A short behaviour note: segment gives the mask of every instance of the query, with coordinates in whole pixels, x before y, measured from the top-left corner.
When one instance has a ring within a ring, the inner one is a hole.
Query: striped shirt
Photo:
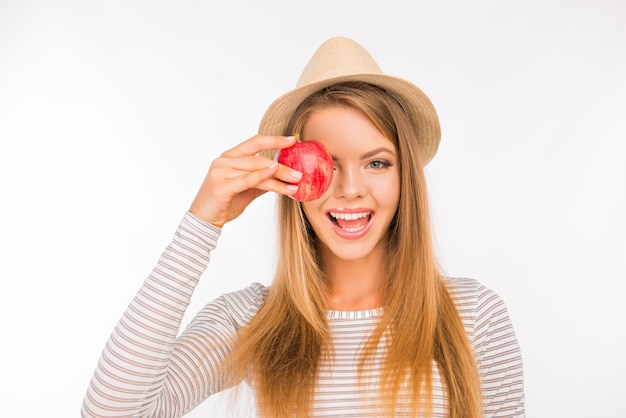
[[[210,253],[215,247],[221,231],[188,212],[178,228],[173,239],[117,324],[104,349],[85,396],[81,411],[82,417],[180,417],[193,409],[211,395],[224,390],[218,369],[232,346],[232,339],[236,332],[254,316],[265,299],[268,289],[257,282],[242,290],[224,295],[207,304],[193,319],[182,334],[178,335],[182,319],[196,285],[208,265]],[[497,294],[471,279],[450,279],[450,287],[474,351],[482,380],[485,417],[525,417],[522,360],[516,337],[505,305]],[[316,417],[357,417],[376,416],[372,403],[376,393],[380,362],[384,355],[384,340],[380,344],[377,359],[365,373],[366,388],[361,387],[357,375],[359,355],[362,345],[381,318],[382,308],[362,311],[328,311],[327,316],[334,343],[334,358],[321,362],[312,413]],[[433,364],[434,417],[446,417],[445,397],[437,367]]]

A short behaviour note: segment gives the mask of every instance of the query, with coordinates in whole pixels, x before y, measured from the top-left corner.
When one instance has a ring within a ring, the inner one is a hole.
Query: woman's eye
[[[369,164],[370,168],[377,169],[383,168],[389,166],[389,164],[383,161],[375,160],[376,161],[371,161]]]

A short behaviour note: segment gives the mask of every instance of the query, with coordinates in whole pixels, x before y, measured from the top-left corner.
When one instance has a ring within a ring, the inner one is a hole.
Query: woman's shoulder
[[[468,334],[477,349],[496,334],[512,334],[513,330],[507,307],[502,297],[496,292],[475,279],[467,278],[445,278],[446,282]]]
[[[255,306],[258,308],[264,301],[270,288],[258,282],[254,282],[247,287],[239,290],[223,294],[218,298],[233,306],[243,306],[250,307]]]
[[[505,303],[499,294],[476,279],[470,278],[445,278],[449,290],[467,330],[471,334],[485,322],[490,322],[496,316],[508,316]]]
[[[231,310],[252,313],[252,314],[256,313],[265,300],[270,287],[255,282],[244,288],[236,291],[224,294],[217,298],[216,302],[223,304]]]
[[[481,305],[490,301],[501,300],[500,296],[495,291],[473,278],[445,277],[444,280],[459,309],[471,306],[475,308],[480,307],[476,305]]]
[[[233,331],[238,329],[247,323],[257,312],[265,300],[269,288],[259,283],[252,283],[247,287],[240,290],[222,294],[222,295],[208,302],[196,315],[190,323],[188,327],[203,327],[209,324],[219,324],[224,330],[229,329]]]
[[[458,309],[461,309],[465,307],[474,306],[480,297],[485,293],[493,292],[477,280],[472,278],[462,277],[443,277],[444,280],[450,293],[457,305]]]

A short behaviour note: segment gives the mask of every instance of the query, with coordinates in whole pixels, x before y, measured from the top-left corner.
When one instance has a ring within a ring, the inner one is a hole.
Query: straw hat
[[[436,153],[441,135],[438,117],[433,105],[429,99],[417,86],[403,79],[383,74],[379,66],[368,52],[358,42],[342,37],[333,37],[321,45],[310,60],[301,75],[294,89],[278,98],[269,106],[260,123],[259,133],[263,135],[278,135],[293,134],[285,132],[289,119],[303,100],[313,93],[333,84],[348,81],[357,81],[366,82],[383,88],[398,100],[404,108],[415,130],[419,143],[423,164],[428,163]]]

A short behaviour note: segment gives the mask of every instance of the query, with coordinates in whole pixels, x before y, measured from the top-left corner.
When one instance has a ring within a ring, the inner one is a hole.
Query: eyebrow
[[[381,147],[374,149],[365,153],[360,156],[360,159],[363,160],[370,158],[381,153],[387,153],[392,154],[395,158],[395,153],[392,149],[385,147]],[[332,160],[334,161],[338,161],[338,158],[334,155],[332,155]]]
[[[386,147],[380,147],[365,153],[361,155],[361,159],[366,159],[374,156],[378,154],[386,152],[391,154],[395,156],[395,153],[390,149]]]

